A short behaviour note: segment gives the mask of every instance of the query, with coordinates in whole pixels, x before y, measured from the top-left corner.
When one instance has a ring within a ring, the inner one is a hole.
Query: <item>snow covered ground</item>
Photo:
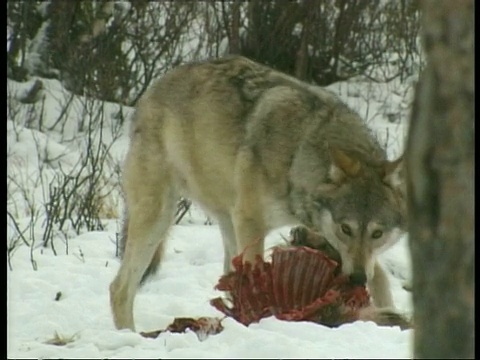
[[[285,322],[270,317],[246,327],[229,318],[223,320],[224,331],[200,341],[193,332],[177,334],[163,332],[157,339],[148,339],[126,330],[115,331],[110,313],[108,287],[119,267],[119,260],[116,256],[116,234],[119,230],[122,207],[118,193],[111,193],[113,199],[103,221],[104,230],[74,234],[71,229],[54,235],[55,253],[50,247],[43,247],[40,241],[44,228],[45,215],[42,211],[48,185],[59,171],[73,166],[83,150],[82,131],[78,124],[82,115],[82,99],[75,97],[61,125],[54,125],[62,110],[61,103],[70,95],[55,81],[43,79],[45,100],[43,123],[28,122],[28,106],[15,101],[31,85],[7,81],[8,93],[20,113],[7,112],[8,211],[13,215],[21,229],[27,228],[22,241],[11,219],[7,217],[7,245],[11,250],[7,267],[7,357],[12,358],[319,358],[411,358],[413,330],[401,330],[396,327],[381,327],[368,321],[346,324],[334,329],[307,322]],[[161,270],[138,291],[135,304],[135,319],[138,332],[165,328],[177,317],[223,316],[209,304],[209,300],[220,295],[214,288],[223,268],[223,253],[219,230],[216,225],[205,225],[205,215],[195,206],[171,232]],[[410,87],[398,84],[371,84],[360,80],[330,86],[364,117],[388,147],[389,156],[396,157],[402,150]],[[411,278],[407,239],[403,238],[396,246],[381,256],[381,261],[388,270],[396,305],[400,311],[411,314],[411,295],[402,287]],[[125,133],[127,121],[120,136],[109,150],[112,158],[121,161],[128,143]],[[109,125],[119,108],[114,104],[105,104],[106,119],[103,136],[107,138],[112,132]],[[283,242],[281,234],[286,235],[290,229],[283,228],[270,234],[267,240],[267,247]],[[33,213],[37,221],[34,227],[28,228]],[[125,109],[127,117],[132,109]]]

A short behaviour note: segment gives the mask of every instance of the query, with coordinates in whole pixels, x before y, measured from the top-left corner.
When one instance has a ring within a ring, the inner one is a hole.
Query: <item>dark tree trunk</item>
[[[229,41],[230,54],[240,54],[240,0],[234,0],[232,7],[231,14],[232,12],[231,35]]]
[[[308,80],[307,75],[309,54],[308,49],[310,34],[312,30],[312,24],[315,13],[315,9],[318,5],[315,1],[311,0],[304,0],[302,6],[303,16],[301,39],[299,48],[296,55],[295,70],[295,76],[300,79],[305,81]]]
[[[409,200],[409,234],[413,268],[414,342],[414,358],[474,358],[474,112],[474,83],[473,0],[423,0],[423,37],[427,60],[427,66],[420,80],[413,108],[407,150],[407,171]]]

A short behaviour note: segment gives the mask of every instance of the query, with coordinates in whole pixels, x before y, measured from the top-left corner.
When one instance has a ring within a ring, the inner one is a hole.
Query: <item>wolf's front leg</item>
[[[391,292],[389,280],[385,272],[378,262],[376,262],[374,268],[374,275],[372,279],[367,282],[367,286],[372,296],[374,305],[379,308],[394,308],[394,304]]]

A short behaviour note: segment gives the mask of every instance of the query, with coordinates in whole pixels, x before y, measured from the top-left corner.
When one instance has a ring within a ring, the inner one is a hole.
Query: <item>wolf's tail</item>
[[[162,249],[161,244],[156,250],[153,257],[144,273],[140,282],[140,285],[143,285],[148,278],[152,275],[156,273],[160,263],[162,255]],[[127,211],[125,211],[121,230],[120,234],[119,245],[119,255],[122,260],[123,258],[126,246],[128,239],[128,231],[129,219]]]

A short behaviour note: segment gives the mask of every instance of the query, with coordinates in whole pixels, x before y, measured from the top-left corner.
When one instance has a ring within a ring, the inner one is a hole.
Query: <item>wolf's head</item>
[[[403,177],[403,162],[401,158],[393,162],[385,161],[379,164],[367,164],[342,151],[335,149],[330,149],[331,164],[327,182],[321,184],[314,193],[311,216],[312,225],[327,238],[331,245],[337,249],[342,259],[342,271],[350,276],[355,283],[363,284],[373,276],[376,255],[394,244],[405,230],[406,226],[406,218],[405,189]]]

